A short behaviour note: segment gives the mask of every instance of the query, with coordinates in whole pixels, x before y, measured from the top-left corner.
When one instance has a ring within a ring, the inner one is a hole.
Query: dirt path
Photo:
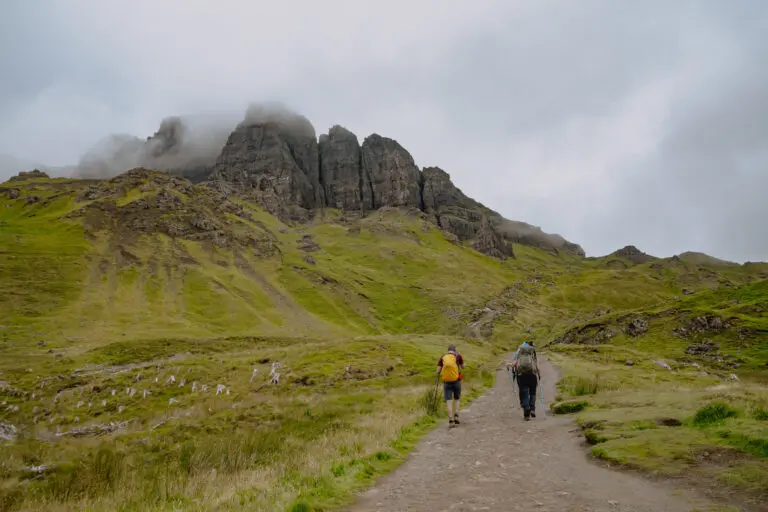
[[[359,498],[348,512],[415,511],[419,512],[474,511],[662,512],[685,512],[709,509],[708,503],[688,491],[675,490],[669,485],[650,481],[628,472],[615,471],[590,461],[582,445],[580,432],[569,418],[545,415],[539,410],[537,419],[524,423],[519,405],[514,403],[508,373],[500,370],[494,388],[463,411],[461,426],[448,430],[447,422],[430,433],[405,464]],[[545,402],[555,395],[556,370],[545,362],[542,366]]]

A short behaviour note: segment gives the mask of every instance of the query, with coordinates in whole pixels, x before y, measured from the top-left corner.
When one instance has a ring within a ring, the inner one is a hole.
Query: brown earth
[[[653,481],[628,471],[616,471],[591,460],[586,453],[580,430],[569,418],[545,414],[537,397],[538,418],[525,423],[518,401],[514,398],[507,371],[501,370],[497,376],[495,387],[461,413],[461,425],[452,428],[442,425],[429,434],[404,464],[365,493],[347,511],[352,512],[416,511],[420,512],[461,511],[666,512],[683,512],[711,510],[716,506],[693,490],[675,487],[669,482]],[[545,404],[554,396],[557,372],[545,362],[542,366]]]

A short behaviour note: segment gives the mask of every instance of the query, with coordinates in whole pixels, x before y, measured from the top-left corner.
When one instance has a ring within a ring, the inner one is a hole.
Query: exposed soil
[[[403,465],[361,496],[347,511],[352,512],[415,511],[474,511],[663,512],[689,512],[693,510],[707,510],[715,506],[693,490],[674,487],[672,483],[650,480],[628,471],[616,471],[594,462],[586,455],[581,432],[569,418],[545,414],[537,397],[538,418],[525,423],[517,400],[513,395],[507,371],[500,370],[495,387],[461,413],[461,425],[450,429],[447,423],[431,432]],[[542,366],[545,404],[554,396],[557,373],[551,365],[544,362]]]

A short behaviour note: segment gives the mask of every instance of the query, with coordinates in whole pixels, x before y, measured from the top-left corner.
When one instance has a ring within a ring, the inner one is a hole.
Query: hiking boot
[[[536,418],[536,416],[535,411],[531,410],[530,415],[532,418]]]
[[[526,410],[524,412],[524,420],[529,421],[530,419],[530,415],[531,415],[530,411]]]
[[[460,424],[459,418],[457,413],[455,416],[454,414],[454,418],[453,420],[454,424]]]
[[[454,420],[451,418],[449,418],[449,426],[455,425],[454,424]]]

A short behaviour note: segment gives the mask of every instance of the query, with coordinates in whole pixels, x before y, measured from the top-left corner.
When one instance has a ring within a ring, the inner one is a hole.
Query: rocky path
[[[405,464],[364,494],[349,508],[348,512],[380,512],[409,511],[426,512],[457,511],[491,511],[646,512],[709,510],[711,505],[691,492],[672,488],[668,484],[653,482],[628,472],[615,471],[591,461],[585,453],[579,429],[567,418],[546,415],[539,411],[538,418],[528,422],[523,421],[519,404],[515,407],[508,374],[500,370],[494,388],[463,411],[461,426],[450,429],[445,424],[429,434]],[[545,401],[555,396],[556,370],[545,362],[542,367]]]

